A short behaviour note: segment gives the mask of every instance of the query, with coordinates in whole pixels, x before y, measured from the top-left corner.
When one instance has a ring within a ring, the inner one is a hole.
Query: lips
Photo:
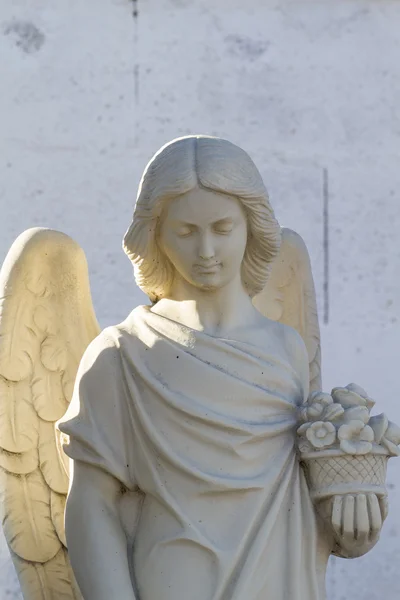
[[[220,269],[221,265],[220,263],[214,264],[216,263],[209,265],[204,265],[198,264],[194,265],[194,267],[197,273],[202,274],[211,274],[215,273]]]

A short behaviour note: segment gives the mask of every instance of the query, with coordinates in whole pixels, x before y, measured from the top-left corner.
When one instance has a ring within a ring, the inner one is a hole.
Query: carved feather
[[[10,452],[0,448],[0,467],[6,471],[16,474],[26,474],[31,472],[38,468],[39,464],[38,448],[34,448],[26,452],[16,453]]]
[[[29,561],[45,562],[53,558],[60,548],[61,543],[57,535],[51,518],[50,503],[50,490],[45,482],[39,469],[27,475],[17,475],[7,474],[5,484],[6,488],[1,495],[2,513],[2,522],[5,536],[10,547],[19,557]]]
[[[68,356],[67,349],[65,345],[65,339],[60,335],[48,335],[44,340],[41,346],[41,360],[45,368],[53,372],[62,371],[66,369]]]
[[[43,297],[41,300],[41,304],[35,307],[33,313],[33,319],[34,323],[39,331],[46,336],[49,335],[55,335],[57,332],[58,326],[56,321],[52,317],[52,312],[51,302],[47,302]]]
[[[65,547],[67,546],[65,534],[65,517],[66,495],[57,493],[51,490],[51,512],[52,520],[54,524],[56,532],[60,540]]]
[[[253,303],[260,312],[269,318],[290,326],[297,330],[304,340],[308,353],[310,372],[310,391],[320,390],[322,385],[321,380],[321,364],[320,333],[315,291],[310,261],[307,249],[302,239],[298,234],[291,230],[283,228],[280,252],[273,265],[270,276],[263,291],[253,299]]]
[[[48,421],[54,422],[60,419],[65,414],[68,404],[65,398],[64,391],[62,385],[62,372],[50,372],[39,360],[35,365],[35,375],[32,380],[31,384],[33,403],[35,409],[41,419]],[[49,402],[49,397],[52,397],[52,402]]]
[[[24,232],[13,245],[0,272],[0,427],[0,493],[3,528],[19,578],[25,600],[75,600],[80,598],[65,549],[64,511],[68,482],[68,462],[60,447],[59,433],[54,424],[63,416],[69,403],[78,365],[83,353],[90,342],[99,332],[92,304],[85,256],[81,248],[66,235],[52,230],[35,229]]]
[[[59,433],[56,429],[54,423],[41,420],[40,424],[39,443],[39,459],[41,471],[47,484],[53,491],[66,494],[68,490],[68,474],[65,468],[65,464],[61,457],[62,449],[59,440]]]
[[[38,441],[39,419],[37,414],[32,404],[32,393],[28,380],[18,382],[8,381],[0,377],[0,447],[10,452],[20,453],[25,452],[37,447]]]
[[[35,600],[83,600],[75,581],[69,562],[67,553],[65,549],[61,549],[54,558],[46,563],[30,562],[23,561],[16,556],[12,556],[19,579],[21,588],[24,598],[35,598]]]
[[[61,382],[65,400],[66,400],[68,404],[69,404],[72,398],[74,385],[74,378],[71,378],[71,377],[69,373],[63,373]],[[77,370],[77,366],[74,370],[75,373]]]
[[[33,316],[31,310],[33,297],[24,287],[22,281],[4,281],[2,274],[9,264],[6,259],[0,274],[0,288],[1,292],[0,309],[0,375],[11,381],[20,381],[28,377],[32,370],[32,363],[31,358],[34,354],[35,336],[33,329]],[[23,296],[22,291],[26,291],[26,297]]]

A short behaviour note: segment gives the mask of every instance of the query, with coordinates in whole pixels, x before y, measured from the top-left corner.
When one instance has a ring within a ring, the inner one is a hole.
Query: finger
[[[388,497],[389,496],[385,495],[379,497],[379,503],[381,512],[382,522],[383,523],[384,522],[388,515],[388,508],[389,510],[388,501]]]
[[[332,515],[332,527],[335,534],[340,538],[342,535],[342,514],[343,496],[338,495],[333,498]]]
[[[343,542],[347,545],[354,543],[355,537],[355,498],[351,495],[347,495],[344,500],[342,515],[342,526],[343,534],[342,532]]]
[[[376,537],[380,532],[382,525],[382,521],[381,510],[379,504],[378,497],[374,494],[368,494],[368,506],[370,522],[370,534],[372,538]]]
[[[368,507],[367,502],[367,498],[365,494],[359,494],[356,496],[355,509],[355,537],[358,544],[363,545],[368,540],[370,531],[370,524]]]

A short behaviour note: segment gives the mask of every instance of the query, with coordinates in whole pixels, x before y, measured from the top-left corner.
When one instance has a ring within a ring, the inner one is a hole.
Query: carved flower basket
[[[308,483],[311,496],[314,501],[320,501],[336,495],[363,493],[374,493],[379,497],[387,494],[385,484],[388,459],[392,456],[399,455],[400,429],[383,414],[371,417],[370,410],[374,404],[373,400],[367,396],[366,392],[353,383],[345,388],[333,388],[331,395],[320,392],[312,394],[307,402],[300,410],[300,419],[302,423],[298,429],[298,449],[300,458]]]
[[[363,493],[374,493],[378,496],[384,496],[386,492],[386,479],[387,463],[389,456],[387,451],[376,446],[373,452],[363,455],[351,455],[343,453],[340,449],[336,449],[302,455],[301,460],[309,486],[311,496],[313,500],[321,500],[336,495]]]

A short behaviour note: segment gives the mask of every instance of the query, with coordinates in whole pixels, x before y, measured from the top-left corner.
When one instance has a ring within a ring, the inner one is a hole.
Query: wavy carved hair
[[[163,209],[169,201],[196,188],[201,188],[235,197],[241,202],[248,219],[248,241],[242,264],[242,282],[251,298],[262,290],[269,275],[270,267],[280,248],[281,231],[270,204],[268,194],[260,174],[250,157],[239,147],[223,139],[206,136],[188,136],[176,139],[161,148],[148,163],[140,183],[132,223],[124,237],[123,248],[133,264],[136,283],[153,302],[167,295],[173,279],[174,267],[160,249],[157,240],[158,223]]]

